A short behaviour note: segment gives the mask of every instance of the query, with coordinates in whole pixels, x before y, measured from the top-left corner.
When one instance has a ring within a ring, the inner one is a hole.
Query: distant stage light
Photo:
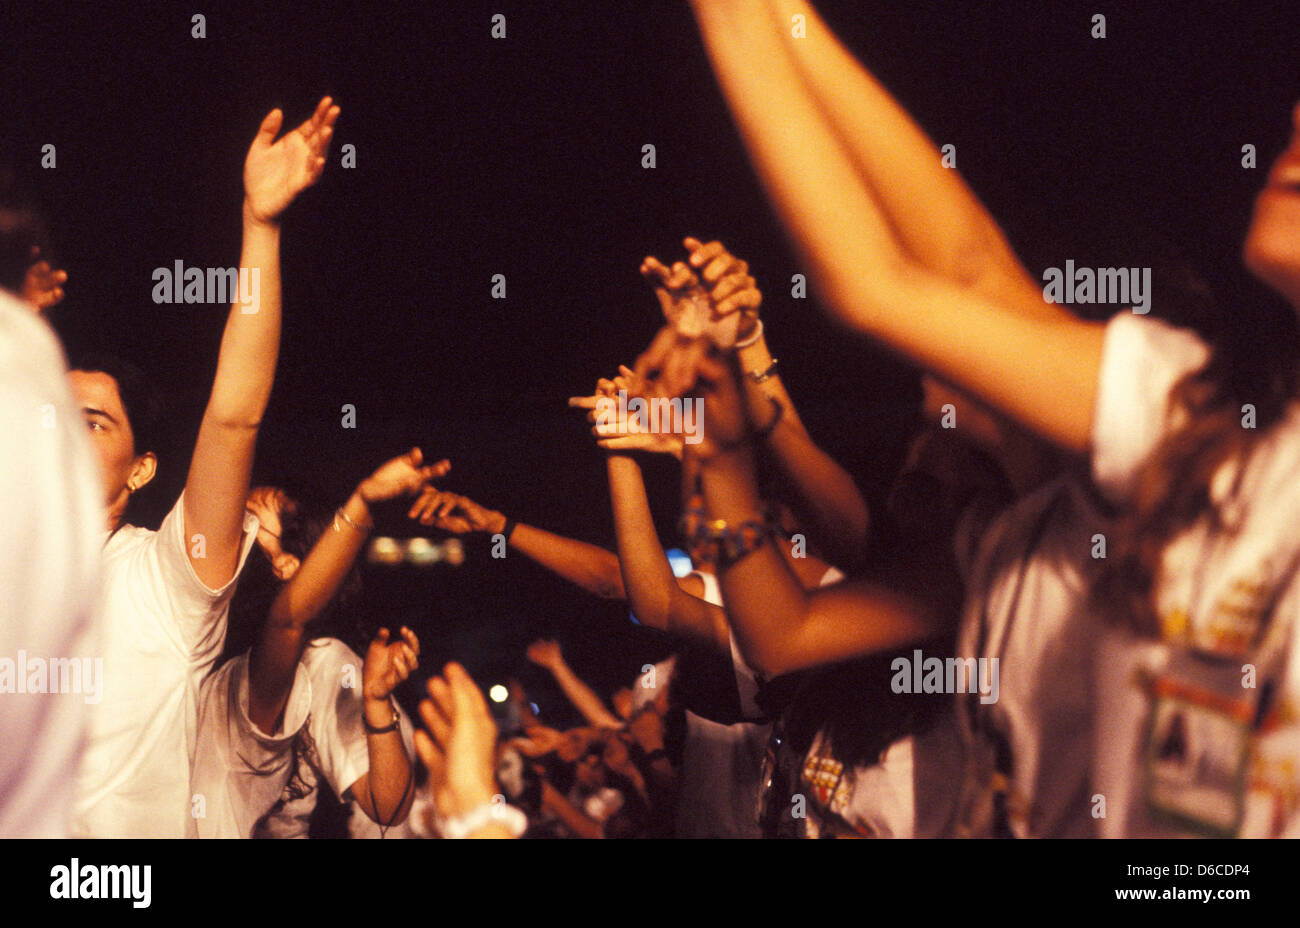
[[[504,685],[496,684],[489,689],[489,696],[492,701],[498,703],[504,703],[508,697],[508,690]]]
[[[373,539],[369,545],[368,554],[368,560],[373,563],[392,565],[400,564],[405,558],[404,548],[397,539],[381,536]]]
[[[370,563],[394,566],[405,564],[423,568],[443,561],[453,566],[459,566],[465,562],[465,549],[459,538],[449,538],[439,543],[425,537],[416,537],[401,539],[380,536],[372,539],[367,550],[367,558]]]
[[[414,537],[407,540],[405,548],[406,561],[417,566],[425,566],[436,562],[441,559],[441,550],[432,543],[430,539],[422,537]]]

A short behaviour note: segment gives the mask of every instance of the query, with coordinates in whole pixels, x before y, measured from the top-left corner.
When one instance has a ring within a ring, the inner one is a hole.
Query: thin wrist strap
[[[733,348],[740,349],[750,347],[757,343],[763,336],[764,330],[762,318],[756,320],[756,324],[755,331],[746,340],[735,342]]]

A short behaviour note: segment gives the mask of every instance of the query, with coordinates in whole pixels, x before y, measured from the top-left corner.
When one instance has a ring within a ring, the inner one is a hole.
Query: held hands
[[[422,525],[431,525],[445,531],[461,534],[476,532],[500,532],[504,530],[506,520],[503,514],[486,508],[464,496],[426,487],[409,512],[407,517],[418,520]]]
[[[340,112],[328,96],[321,100],[312,116],[296,129],[276,141],[275,137],[283,126],[284,114],[279,108],[272,110],[263,121],[250,147],[244,167],[245,217],[260,224],[272,225],[300,192],[315,183],[322,174],[334,124]]]
[[[358,486],[357,491],[361,498],[367,505],[390,500],[402,495],[412,495],[423,490],[431,490],[428,484],[448,473],[452,467],[446,458],[432,465],[424,466],[420,448],[413,448],[410,452],[395,458],[382,465]]]
[[[753,277],[748,275],[748,264],[730,254],[720,242],[701,243],[697,238],[687,237],[682,241],[689,253],[689,265],[678,261],[670,268],[651,255],[642,262],[641,273],[653,285],[665,319],[682,338],[690,339],[705,335],[720,348],[730,348],[737,340],[749,337],[755,328],[761,297]]]
[[[642,275],[656,285],[655,291],[668,322],[636,364],[636,374],[652,382],[660,395],[671,397],[683,394],[690,386],[698,364],[707,356],[711,345],[724,350],[732,348],[737,340],[751,337],[757,324],[761,295],[748,271],[748,264],[732,256],[720,242],[701,243],[698,239],[687,237],[683,242],[689,253],[689,265],[677,261],[670,269],[653,257],[647,257],[641,267]],[[703,278],[702,282],[692,268],[698,269]]]
[[[26,272],[21,289],[21,298],[36,309],[39,313],[43,313],[61,302],[65,296],[62,286],[67,280],[67,273],[63,270],[54,270],[48,261],[40,258],[40,248],[33,246],[31,253],[31,263]]]
[[[390,642],[390,634],[388,628],[381,628],[369,645],[363,666],[363,694],[367,700],[385,702],[397,686],[408,678],[418,666],[419,644],[418,639],[410,629],[403,626],[400,630],[403,640]]]
[[[451,662],[444,670],[444,677],[431,678],[427,688],[430,698],[420,703],[419,712],[427,730],[418,730],[415,735],[416,748],[430,775],[429,781],[435,807],[440,818],[446,819],[465,814],[490,801],[498,792],[495,778],[497,729],[481,692],[464,668]]]

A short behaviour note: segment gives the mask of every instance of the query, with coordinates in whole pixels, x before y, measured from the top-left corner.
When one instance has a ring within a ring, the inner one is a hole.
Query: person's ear
[[[157,458],[153,452],[147,452],[136,457],[128,478],[128,489],[133,493],[139,490],[149,483],[154,478],[157,468]]]

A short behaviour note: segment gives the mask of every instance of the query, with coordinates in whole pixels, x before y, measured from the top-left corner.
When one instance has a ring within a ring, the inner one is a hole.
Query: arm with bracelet
[[[853,565],[861,561],[867,538],[869,518],[867,503],[851,475],[815,443],[804,426],[780,377],[778,361],[770,354],[760,313],[761,295],[748,273],[748,265],[732,256],[721,242],[704,243],[689,237],[684,240],[690,266],[697,271],[707,289],[716,315],[723,316],[739,309],[743,316],[734,349],[743,375],[741,381],[752,420],[757,424],[776,463],[789,479],[809,517],[816,536],[834,564]]]
[[[420,448],[386,462],[356,488],[301,562],[279,550],[278,539],[272,532],[275,570],[284,583],[277,594],[251,650],[249,660],[249,716],[264,732],[274,733],[288,700],[298,662],[307,640],[307,625],[323,613],[344,582],[372,527],[370,504],[414,492],[451,469],[446,460],[424,467]],[[279,525],[284,496],[261,488],[250,495],[247,506],[264,524]]]
[[[736,381],[733,358],[703,361],[696,390],[705,396],[706,439],[687,453],[697,457],[709,520],[707,529],[717,549],[720,580],[731,626],[743,656],[751,666],[771,676],[866,655],[924,639],[952,620],[956,587],[934,576],[930,564],[879,570],[874,577],[842,583],[825,589],[806,591],[784,557],[771,542],[756,481],[752,431]]]
[[[405,820],[415,796],[414,770],[402,734],[402,718],[393,700],[392,691],[418,667],[419,641],[409,628],[401,628],[401,640],[390,641],[388,629],[381,629],[368,648],[362,671],[363,705],[362,720],[365,731],[369,766],[366,772],[346,790],[370,819],[383,827],[399,824]]]
[[[429,525],[458,534],[483,533],[494,536],[500,534],[511,548],[586,591],[604,599],[620,600],[625,598],[616,556],[607,549],[510,519],[500,512],[491,510],[464,496],[430,488],[416,501],[408,515],[424,525]]]

